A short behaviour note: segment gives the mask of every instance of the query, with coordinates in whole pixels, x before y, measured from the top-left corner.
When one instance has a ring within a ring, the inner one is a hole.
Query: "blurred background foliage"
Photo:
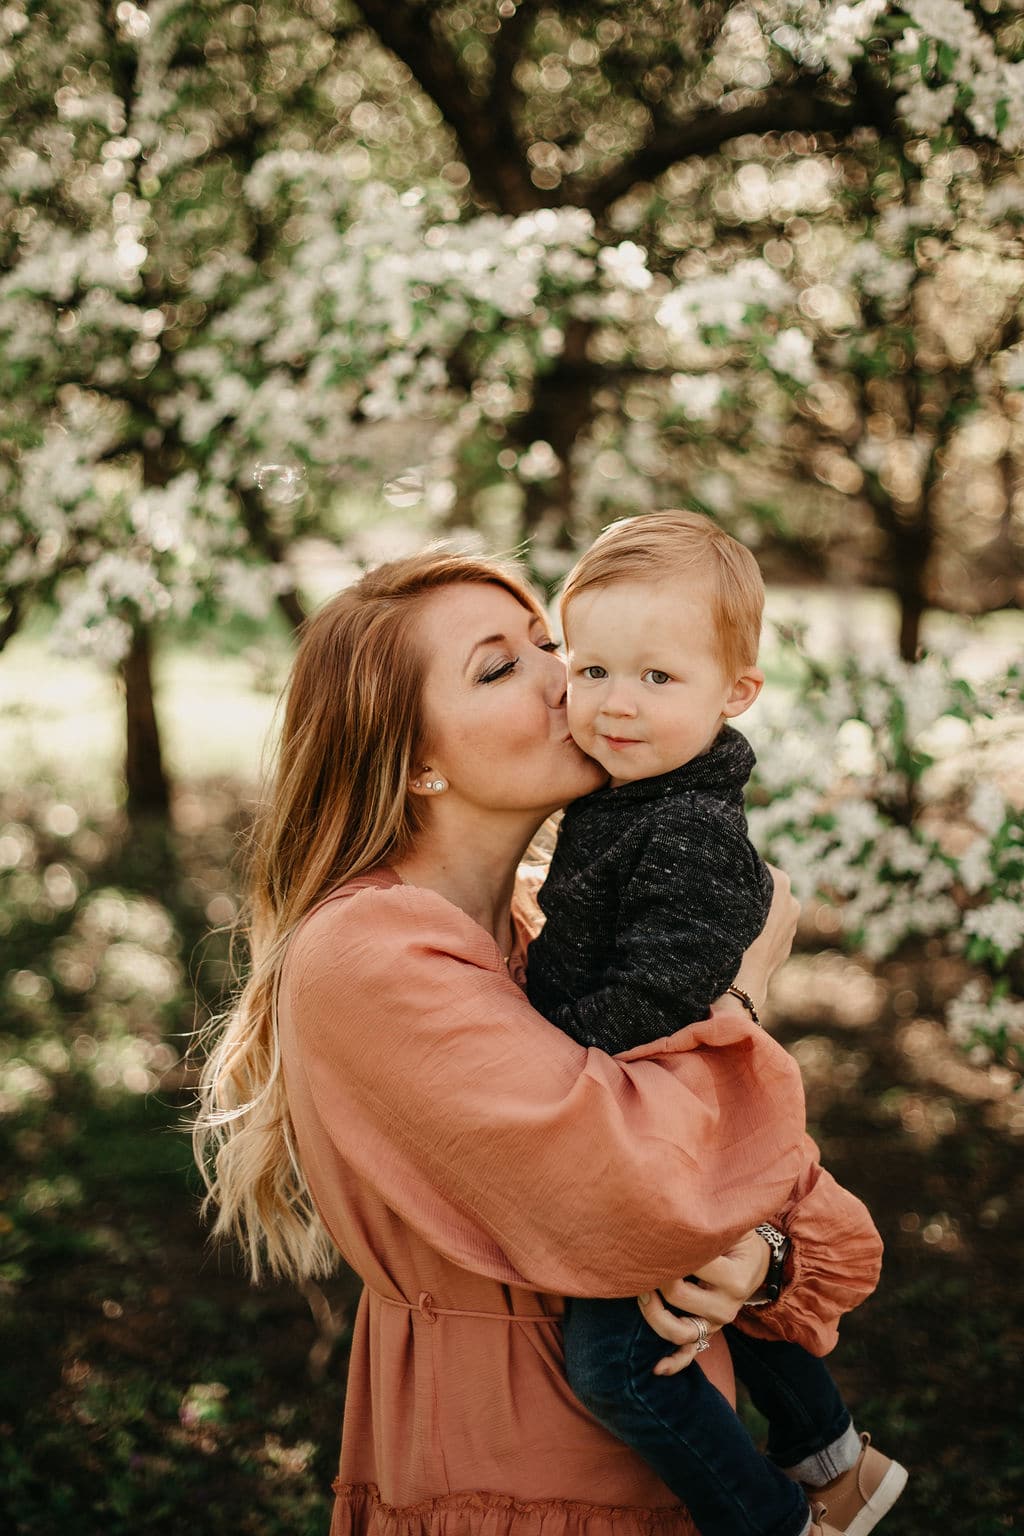
[[[755,548],[770,584],[767,693],[750,727],[760,760],[751,816],[760,844],[791,871],[806,907],[797,954],[778,983],[772,1026],[799,1058],[826,1162],[871,1203],[890,1254],[884,1290],[848,1327],[838,1369],[869,1427],[914,1468],[893,1529],[930,1533],[937,1514],[970,1536],[1013,1531],[1024,1503],[1020,1413],[1005,1380],[1020,1351],[1020,1052],[1024,1029],[1024,827],[1021,820],[1022,514],[1024,21],[1016,3],[614,0],[321,0],[279,4],[9,0],[0,10],[0,928],[5,978],[0,1043],[0,1505],[17,1533],[326,1530],[353,1277],[321,1287],[249,1289],[226,1255],[204,1254],[181,1119],[190,1098],[189,1036],[223,1000],[262,745],[303,615],[368,564],[436,538],[521,554],[547,591],[609,518],[682,502],[706,511]]]

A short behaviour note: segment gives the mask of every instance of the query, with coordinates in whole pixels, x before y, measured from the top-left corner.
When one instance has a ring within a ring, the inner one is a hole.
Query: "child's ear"
[[[723,715],[727,718],[733,718],[745,712],[756,700],[764,684],[764,674],[759,668],[753,667],[743,672],[734,682],[723,707]]]

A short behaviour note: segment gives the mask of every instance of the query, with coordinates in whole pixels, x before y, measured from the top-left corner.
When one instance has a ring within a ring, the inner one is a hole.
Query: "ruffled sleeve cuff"
[[[743,1309],[736,1321],[741,1330],[754,1337],[785,1340],[799,1344],[817,1357],[829,1353],[837,1343],[839,1319],[870,1296],[878,1283],[883,1243],[863,1202],[839,1184],[818,1162],[817,1149],[808,1137],[809,1158],[790,1202],[771,1220],[791,1238],[792,1246],[787,1265],[787,1281],[777,1302],[766,1306]]]

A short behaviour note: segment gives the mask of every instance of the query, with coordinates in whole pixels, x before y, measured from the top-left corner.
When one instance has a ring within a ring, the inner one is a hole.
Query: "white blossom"
[[[818,370],[813,355],[813,344],[810,337],[795,328],[781,330],[765,350],[765,359],[776,372],[787,375],[802,384],[810,384],[817,375]]]
[[[778,311],[790,299],[792,290],[783,277],[764,260],[740,260],[728,271],[694,279],[677,287],[658,306],[656,318],[669,334],[678,340],[697,339],[701,331],[720,326],[734,335],[742,334],[752,315]]]
[[[550,444],[542,440],[537,440],[529,445],[527,449],[520,457],[518,463],[519,472],[523,479],[529,482],[541,481],[553,478],[559,472],[560,462]]]
[[[873,33],[877,19],[888,9],[888,0],[854,0],[854,3],[834,3],[823,5],[818,25],[810,27],[797,44],[800,55],[808,63],[827,66],[839,80],[848,80],[854,61],[863,54],[863,44]]]
[[[987,996],[985,987],[978,978],[969,980],[947,1007],[946,1019],[950,1034],[954,1041],[965,1046],[977,1041],[983,1047],[1005,1033],[1009,1040],[1019,1046],[1024,1040],[1024,1002],[1007,997]],[[983,1059],[987,1059],[990,1053],[985,1049]]]
[[[919,79],[897,100],[897,108],[913,131],[926,135],[934,135],[948,123],[953,115],[959,88],[956,82],[932,88]]]
[[[670,384],[671,397],[689,419],[701,421],[710,420],[715,416],[724,388],[724,379],[711,373],[688,375],[673,374]]]
[[[633,242],[627,241],[613,247],[603,247],[598,254],[598,264],[613,283],[621,284],[626,288],[636,292],[642,292],[649,288],[653,279],[646,265],[647,251]]]
[[[969,893],[975,894],[988,886],[993,878],[993,871],[989,855],[989,841],[986,836],[973,841],[960,857],[958,864],[958,873],[961,882]]]
[[[999,898],[986,905],[968,912],[964,920],[964,931],[988,941],[1005,956],[1015,953],[1024,941],[1024,905],[1021,901]]]
[[[1024,347],[1018,347],[1002,354],[1002,379],[1007,388],[1014,389],[1024,389]]]
[[[983,779],[978,782],[973,791],[967,807],[967,815],[972,824],[991,838],[1002,828],[1007,814],[1007,807],[1005,799],[999,787],[992,781]]]

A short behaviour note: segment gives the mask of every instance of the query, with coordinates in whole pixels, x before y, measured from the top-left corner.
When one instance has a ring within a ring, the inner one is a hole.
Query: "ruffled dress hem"
[[[593,1505],[573,1500],[544,1500],[523,1502],[501,1494],[465,1491],[399,1507],[386,1504],[373,1484],[346,1484],[338,1480],[333,1484],[336,1500],[329,1536],[696,1536],[696,1530],[680,1505],[658,1508]]]

